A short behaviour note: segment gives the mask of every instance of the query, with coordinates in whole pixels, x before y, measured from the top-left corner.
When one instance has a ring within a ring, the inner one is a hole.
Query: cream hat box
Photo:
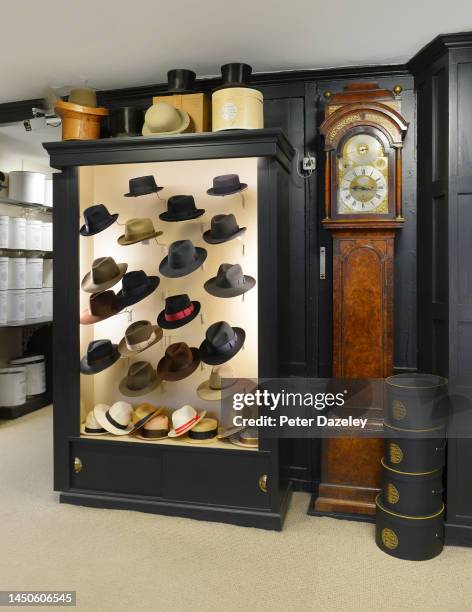
[[[227,88],[216,91],[212,94],[212,130],[217,131],[233,129],[259,129],[264,127],[263,112],[263,96],[261,92],[255,89],[238,87],[236,88]]]

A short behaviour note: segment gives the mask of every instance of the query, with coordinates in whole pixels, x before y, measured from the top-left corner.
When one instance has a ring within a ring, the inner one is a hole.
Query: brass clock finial
[[[393,91],[395,95],[399,96],[403,90],[403,87],[400,85],[398,84],[393,87]]]
[[[329,91],[325,91],[323,95],[324,95],[325,99],[328,100],[332,97],[332,92],[328,90]]]

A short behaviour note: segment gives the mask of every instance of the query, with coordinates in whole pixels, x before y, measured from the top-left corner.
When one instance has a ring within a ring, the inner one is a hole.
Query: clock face
[[[338,195],[337,199],[338,213],[343,214],[384,214],[388,212],[388,160],[385,154],[381,143],[373,136],[369,134],[356,134],[347,140],[342,149],[341,155],[338,159]]]

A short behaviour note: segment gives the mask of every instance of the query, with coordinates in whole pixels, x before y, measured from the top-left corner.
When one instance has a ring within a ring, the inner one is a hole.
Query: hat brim
[[[138,397],[143,396],[149,393],[154,390],[160,385],[162,381],[158,376],[150,383],[145,387],[138,390],[128,388],[128,383],[131,377],[127,376],[119,382],[119,390],[121,394],[127,397]]]
[[[189,431],[203,419],[206,415],[206,410],[201,411],[198,416],[199,418],[180,433],[176,433],[174,429],[170,430],[168,436],[168,437],[173,438],[180,437],[187,433]]]
[[[190,123],[190,117],[188,113],[180,109],[176,108],[176,109],[180,116],[181,120],[181,125],[175,130],[170,131],[166,132],[155,132],[150,129],[145,122],[142,129],[142,136],[152,136],[157,137],[171,135],[179,134],[185,131],[189,127]]]
[[[216,296],[214,297],[229,298],[236,297],[242,295],[254,287],[257,281],[252,277],[248,276],[244,276],[244,284],[242,287],[234,288],[223,288],[217,285],[216,284],[216,276],[210,279],[204,283],[204,289],[211,295]]]
[[[160,407],[158,407],[152,412],[141,419],[137,422],[133,424],[133,427],[130,433],[134,434],[140,430],[150,419],[156,416],[157,416],[163,412],[164,408]]]
[[[84,309],[81,313],[79,320],[81,325],[87,325],[94,324],[107,319],[119,313],[123,309],[119,308],[115,308],[112,312],[108,314],[103,316],[93,315],[89,309]]]
[[[206,401],[219,401],[230,397],[236,393],[242,392],[249,393],[257,387],[258,384],[249,379],[235,379],[235,383],[230,386],[223,389],[213,389],[209,386],[211,381],[207,380],[200,384],[197,389],[197,395],[202,399]]]
[[[145,235],[141,237],[126,240],[125,235],[120,236],[117,240],[118,243],[123,246],[133,245],[159,236],[164,233],[161,231],[155,231],[155,232]]]
[[[156,187],[158,188],[153,188],[152,190],[148,190],[141,193],[133,193],[129,192],[124,194],[123,193],[124,197],[141,197],[139,196],[147,195],[161,191],[165,187],[161,186]],[[136,136],[140,136],[142,134],[138,133],[137,132]]]
[[[203,238],[207,243],[212,244],[219,244],[227,242],[239,237],[240,236],[245,233],[247,228],[243,227],[236,232],[232,234],[228,237],[222,238],[216,238],[212,235],[211,230],[208,230],[203,233]]]
[[[138,296],[127,297],[123,295],[123,290],[121,289],[116,295],[117,302],[120,309],[129,306],[133,305],[141,301],[153,293],[156,289],[160,283],[160,278],[156,276],[148,276],[149,281],[147,290],[142,294]]]
[[[162,357],[157,366],[157,371],[158,375],[163,381],[176,382],[184,379],[191,375],[198,367],[200,363],[199,350],[195,347],[189,347],[192,353],[192,363],[186,368],[177,372],[168,369],[169,360],[166,356]]]
[[[100,228],[98,228],[94,231],[91,232],[87,230],[86,226],[84,225],[80,228],[79,233],[83,236],[92,236],[97,234],[103,231],[109,227],[117,220],[119,215],[116,213],[110,215],[110,217],[102,224]]]
[[[97,404],[94,408],[94,415],[99,424],[110,433],[115,435],[120,436],[128,435],[132,430],[132,424],[128,425],[126,429],[123,430],[112,425],[106,418],[105,414],[110,408],[110,406],[103,404]]]
[[[197,209],[190,214],[183,216],[179,216],[173,215],[167,211],[164,212],[159,215],[160,219],[166,222],[178,222],[195,219],[201,216],[205,213],[205,209]]]
[[[106,430],[99,432],[93,433],[85,431],[85,423],[82,423],[80,427],[80,433],[85,436],[95,437],[100,436],[107,435],[109,432]]]
[[[207,257],[207,252],[205,248],[199,247],[195,247],[197,254],[197,258],[193,261],[191,265],[187,266],[184,268],[180,268],[177,270],[170,267],[169,264],[168,256],[164,257],[159,267],[159,270],[162,275],[169,278],[176,278],[188,275],[196,270],[203,264]]]
[[[232,434],[234,435],[229,436],[229,441],[233,444],[239,447],[246,448],[254,449],[258,449],[259,445],[259,443],[258,442],[254,443],[248,443],[242,442],[241,438],[236,434]]]
[[[245,190],[248,188],[248,184],[244,183],[240,183],[240,188],[224,193],[215,193],[214,189],[212,188],[208,189],[206,192],[208,195],[213,196],[222,197],[235,194]]]
[[[186,442],[186,443],[198,445],[205,444],[209,444],[217,441],[218,439],[216,434],[210,438],[202,439],[194,439],[192,438],[187,434],[185,438],[182,440]]]
[[[143,352],[161,340],[163,336],[163,331],[158,325],[152,326],[152,330],[154,331],[156,338],[144,348],[137,350],[128,349],[125,337],[124,339],[123,337],[118,346],[118,349],[122,357],[129,357]]]
[[[81,287],[83,291],[90,293],[95,293],[102,292],[112,287],[120,281],[126,272],[128,267],[128,263],[119,263],[117,265],[120,271],[118,275],[107,281],[103,283],[98,284],[92,283],[92,272],[90,271],[85,275],[81,282]]]
[[[105,370],[109,368],[119,360],[120,356],[117,345],[112,344],[114,351],[110,359],[105,365],[95,366],[89,364],[87,360],[87,356],[83,357],[80,362],[80,371],[82,374],[91,375],[96,374]]]
[[[157,318],[157,322],[160,327],[164,329],[176,329],[182,327],[190,322],[196,318],[200,311],[201,307],[200,302],[196,301],[191,302],[194,308],[192,313],[187,317],[174,321],[166,321],[165,316],[165,310],[160,312]]]
[[[204,340],[199,349],[200,360],[209,365],[219,365],[225,363],[234,357],[242,347],[244,343],[246,335],[244,329],[235,326],[233,329],[236,335],[236,341],[235,346],[224,354],[218,354],[212,353],[207,350],[207,341]]]
[[[159,430],[161,431],[165,431],[167,435],[152,437],[146,436],[142,436],[139,432],[143,429],[141,427],[137,432],[133,434],[134,436],[135,437],[141,440],[148,441],[156,442],[162,440],[166,440],[168,437],[168,430]]]
[[[239,426],[235,427],[229,428],[218,433],[217,438],[217,439],[222,440],[227,439],[233,436],[247,428],[247,426]]]

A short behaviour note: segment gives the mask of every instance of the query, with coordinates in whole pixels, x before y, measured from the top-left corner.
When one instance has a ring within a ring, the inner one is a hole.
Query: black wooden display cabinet
[[[233,158],[258,158],[258,320],[259,378],[277,377],[278,373],[279,332],[278,295],[282,289],[277,283],[279,243],[284,237],[286,226],[278,221],[281,209],[287,205],[287,184],[295,151],[280,128],[216,133],[188,134],[163,138],[127,138],[87,141],[48,143],[44,145],[50,156],[51,166],[63,171],[54,175],[54,244],[55,248],[54,269],[54,488],[60,492],[60,501],[85,506],[129,509],[272,529],[281,529],[289,498],[289,482],[282,469],[280,458],[280,441],[261,437],[258,451],[225,450],[210,448],[86,439],[80,437],[79,306],[79,166]],[[267,475],[267,492],[259,478]]]

